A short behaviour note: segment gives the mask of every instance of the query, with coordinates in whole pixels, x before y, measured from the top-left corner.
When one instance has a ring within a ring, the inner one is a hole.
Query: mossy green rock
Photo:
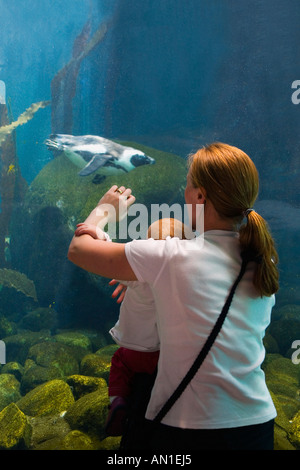
[[[38,343],[44,342],[51,341],[51,334],[48,330],[44,330],[36,332],[26,330],[22,331],[17,334],[3,338],[6,346],[6,358],[7,362],[17,361],[22,364],[24,364],[27,358],[29,350],[32,346]]]
[[[76,429],[98,437],[104,436],[104,427],[108,409],[109,401],[107,388],[101,388],[101,389],[86,395],[81,398],[68,408],[67,412],[64,417],[64,418],[69,424],[72,429]]]
[[[23,373],[24,373],[24,367],[20,364],[17,362],[9,362],[4,365],[3,365],[1,373],[3,374],[5,373],[14,375],[18,381],[21,381]]]
[[[0,410],[4,409],[8,405],[13,402],[17,401],[21,398],[20,389],[20,383],[13,374],[2,373],[0,376]]]
[[[67,422],[63,418],[63,413],[59,414],[54,414],[43,416],[28,417],[30,423],[32,428],[31,450],[59,450],[61,446],[62,439],[70,432],[70,428]]]
[[[86,335],[80,332],[72,331],[68,331],[64,332],[62,331],[54,336],[54,338],[57,342],[68,345],[69,346],[77,348],[82,351],[82,354],[92,350],[92,343],[89,337]]]
[[[28,355],[28,359],[31,359],[37,364],[44,367],[49,367],[51,366],[57,368],[62,375],[66,376],[77,373],[79,370],[79,358],[76,357],[77,350],[67,345],[61,343],[53,342],[50,343],[44,342],[35,345],[30,348]]]
[[[74,349],[64,344],[55,342],[43,342],[35,345],[30,348],[25,366],[25,370],[21,382],[21,390],[24,395],[38,385],[57,378],[62,378],[79,372],[79,354],[77,348]]]
[[[12,335],[16,333],[17,329],[16,324],[13,322],[9,321],[6,317],[1,315],[0,318],[0,339],[4,338],[4,337]]]
[[[33,211],[45,206],[56,206],[61,210],[70,228],[74,230],[76,223],[85,219],[90,212],[97,204],[102,195],[114,184],[130,187],[138,202],[146,205],[178,202],[183,203],[187,169],[185,160],[176,155],[164,152],[131,142],[121,142],[125,145],[130,145],[145,152],[157,162],[153,165],[141,166],[130,172],[106,177],[102,183],[98,185],[92,182],[95,175],[84,177],[78,176],[78,169],[63,155],[54,159],[44,167],[31,184],[26,196],[25,205]]]
[[[268,354],[263,365],[263,369],[265,373],[267,380],[280,383],[278,382],[286,381],[289,383],[293,383],[298,387],[300,380],[300,370],[299,366],[293,363],[290,359],[283,357],[278,354]]]
[[[25,371],[22,377],[21,384],[21,390],[22,396],[32,390],[39,385],[51,380],[63,378],[62,372],[56,367],[51,366],[49,367],[44,367],[36,364],[32,361],[26,361],[25,366]],[[27,363],[30,363],[30,366],[27,366]]]
[[[90,450],[97,450],[100,445],[100,441],[92,437],[81,431],[77,430],[73,430],[68,433],[64,438],[61,443],[60,450],[83,450],[81,451]]]
[[[119,347],[118,345],[114,344],[110,344],[96,351],[95,353],[86,355],[82,360],[80,366],[80,370],[83,375],[95,377],[101,377],[108,381],[109,373],[111,365],[111,359],[114,353]]]
[[[101,388],[107,388],[107,384],[104,378],[98,377],[91,377],[83,375],[72,375],[65,380],[70,385],[73,394],[76,400],[87,394],[91,393]]]
[[[121,436],[115,437],[109,436],[102,440],[98,450],[119,450],[121,439],[122,438]]]
[[[57,313],[54,308],[50,308],[40,307],[26,314],[21,320],[18,326],[22,328],[27,329],[31,331],[50,330],[54,330],[57,326]]]
[[[110,367],[110,362],[108,362],[101,357],[95,353],[93,354],[89,354],[84,357],[81,362],[80,369],[81,374],[84,375],[94,377],[101,377],[107,380],[109,375]]]
[[[293,420],[291,425],[291,429],[289,435],[289,437],[291,441],[299,451],[300,447],[300,410],[295,416]]]
[[[111,359],[114,353],[119,349],[119,345],[118,345],[114,343],[103,347],[97,350],[95,354],[108,364],[110,365],[111,363]]]
[[[69,385],[63,380],[56,379],[40,385],[29,392],[17,402],[18,407],[28,416],[43,416],[60,413],[68,409],[72,405],[74,404],[75,400]]]
[[[282,355],[286,356],[291,347],[294,340],[300,338],[300,305],[295,305],[289,304],[279,309],[275,310],[275,314],[273,319],[268,329],[268,331],[276,341],[279,347],[279,350]]]
[[[30,446],[30,442],[32,431],[32,429],[25,414],[13,403],[10,404],[0,412],[0,450],[19,450],[26,449]]]

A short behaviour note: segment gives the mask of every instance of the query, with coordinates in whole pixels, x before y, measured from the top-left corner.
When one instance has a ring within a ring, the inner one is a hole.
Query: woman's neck
[[[209,200],[206,200],[206,202],[204,210],[204,232],[211,230],[215,230],[234,231],[235,229],[235,225],[231,219],[227,219],[221,218]]]

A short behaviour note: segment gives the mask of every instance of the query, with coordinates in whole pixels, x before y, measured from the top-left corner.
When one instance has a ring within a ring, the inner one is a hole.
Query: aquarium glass
[[[111,356],[117,347],[108,332],[118,319],[119,305],[111,296],[113,289],[108,280],[84,271],[67,259],[68,247],[77,224],[83,222],[105,192],[114,184],[130,187],[140,207],[140,220],[131,226],[133,232],[113,233],[112,239],[145,238],[142,225],[147,224],[152,205],[183,207],[188,156],[204,145],[216,141],[228,143],[244,150],[255,161],[260,177],[259,196],[254,207],[268,222],[279,252],[280,288],[265,339],[266,356],[263,367],[278,413],[275,429],[275,449],[300,449],[300,364],[299,228],[300,224],[299,162],[300,83],[299,53],[300,33],[300,5],[298,0],[235,1],[229,0],[0,0],[0,362],[0,448],[32,449],[36,450],[117,448],[117,442],[106,442],[103,430],[107,400],[107,382]],[[119,160],[104,166],[107,150],[100,138],[134,150],[136,165],[126,166]],[[6,413],[16,415],[24,428],[22,436],[9,443],[4,438],[10,431],[3,429]],[[89,414],[87,402],[96,406]],[[75,151],[84,144],[84,152]]]

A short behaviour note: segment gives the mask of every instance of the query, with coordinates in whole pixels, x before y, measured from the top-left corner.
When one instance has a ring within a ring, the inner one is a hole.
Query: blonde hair
[[[177,237],[181,239],[186,239],[186,235],[189,230],[183,223],[176,219],[172,218],[164,218],[156,221],[152,223],[148,229],[147,234],[148,238],[153,238],[157,240],[165,240],[168,236],[172,237]]]
[[[258,194],[259,184],[259,178],[257,170],[253,162],[246,153],[235,147],[221,143],[214,143],[204,147],[189,157],[189,173],[193,186],[205,189],[206,193],[206,198],[210,200],[219,216],[224,219],[230,219],[236,226],[240,225],[239,229],[240,243],[242,252],[250,252],[257,260],[253,283],[261,296],[270,296],[279,289],[279,277],[277,268],[278,258],[274,242],[266,222],[256,211],[248,211],[246,224],[241,225],[246,211],[253,206]]]

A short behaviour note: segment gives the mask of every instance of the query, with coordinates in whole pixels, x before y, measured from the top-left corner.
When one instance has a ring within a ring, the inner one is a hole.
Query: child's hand
[[[80,236],[86,234],[90,235],[92,238],[97,239],[101,239],[104,237],[101,237],[101,231],[95,226],[91,224],[79,223],[81,224],[77,224],[77,227],[75,231],[75,236]]]
[[[112,295],[112,298],[116,298],[119,294],[119,298],[117,299],[117,303],[121,303],[123,301],[127,287],[121,283],[119,283],[119,284],[114,291]],[[118,283],[118,281],[114,279],[109,282],[109,285],[113,286],[114,285]]]

